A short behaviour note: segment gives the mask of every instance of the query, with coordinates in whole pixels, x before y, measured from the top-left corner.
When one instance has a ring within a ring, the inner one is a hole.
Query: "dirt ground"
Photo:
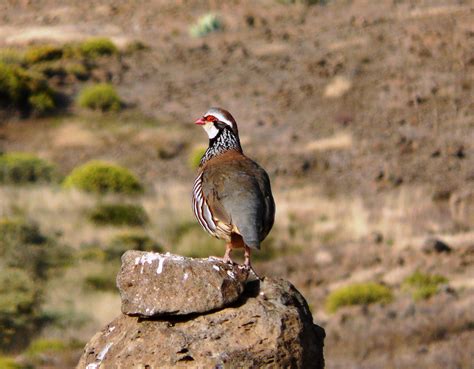
[[[155,191],[167,191],[170,186],[191,184],[194,174],[187,162],[187,154],[197,145],[207,144],[204,134],[190,124],[211,106],[221,106],[232,112],[238,123],[245,152],[269,171],[277,201],[277,223],[294,218],[310,234],[297,239],[301,251],[258,265],[264,273],[288,278],[302,291],[312,306],[315,322],[326,328],[326,364],[330,368],[470,368],[474,350],[473,309],[474,225],[465,220],[466,209],[474,204],[458,204],[455,199],[474,189],[474,6],[471,1],[329,0],[322,6],[285,5],[273,0],[251,1],[111,1],[8,0],[0,3],[0,45],[20,45],[43,40],[61,42],[82,39],[92,35],[108,36],[120,46],[132,40],[141,40],[150,49],[112,62],[110,77],[129,107],[115,123],[95,115],[80,115],[72,105],[59,124],[55,119],[11,118],[0,125],[0,148],[6,151],[34,151],[57,163],[64,173],[90,158],[112,159],[130,167]],[[398,289],[404,277],[416,269],[447,275],[450,285],[430,300],[416,303],[399,289],[396,301],[389,305],[347,308],[329,316],[324,309],[324,297],[337,286],[354,281],[379,280]],[[202,38],[192,38],[187,31],[199,16],[213,11],[221,17],[225,29]],[[426,238],[443,238],[454,250],[448,254],[428,253],[422,250]],[[166,160],[157,158],[157,146],[176,153]]]

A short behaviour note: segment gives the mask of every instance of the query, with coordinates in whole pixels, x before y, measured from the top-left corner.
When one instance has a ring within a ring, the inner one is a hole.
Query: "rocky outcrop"
[[[194,259],[171,255],[132,252],[122,256],[122,269],[117,279],[122,297],[122,309],[126,314],[121,315],[96,334],[86,346],[77,368],[97,369],[102,368],[275,368],[324,368],[323,352],[324,330],[313,323],[312,317],[305,299],[288,281],[267,278],[244,283],[238,267],[231,267],[215,259]],[[213,297],[217,300],[217,304],[212,304]],[[209,310],[203,311],[205,305]],[[183,277],[188,272],[188,278]]]

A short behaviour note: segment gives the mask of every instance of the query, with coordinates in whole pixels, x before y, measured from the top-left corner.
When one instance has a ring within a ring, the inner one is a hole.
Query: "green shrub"
[[[78,80],[84,80],[88,79],[90,74],[89,71],[84,64],[76,62],[69,62],[71,63],[67,63],[63,66],[67,74],[75,76]]]
[[[79,95],[77,101],[78,105],[81,107],[93,110],[110,111],[117,111],[121,109],[122,103],[120,98],[115,89],[112,85],[105,83],[102,83],[90,86],[83,89]]]
[[[55,168],[52,164],[29,153],[10,153],[6,154],[0,155],[0,183],[12,183],[19,184],[41,182],[52,182],[58,179],[57,172]]]
[[[81,43],[80,48],[82,54],[88,57],[95,57],[107,55],[112,55],[118,53],[118,49],[115,45],[110,39],[102,37],[98,37],[94,38],[91,38]]]
[[[20,103],[23,98],[27,95],[27,88],[24,82],[19,74],[20,68],[13,66],[7,65],[3,63],[0,63],[0,105],[5,106],[16,104]]]
[[[158,252],[163,252],[162,246],[155,242],[150,237],[145,234],[141,233],[132,233],[129,232],[117,235],[113,238],[108,246],[105,250],[106,255],[108,260],[112,260],[119,259],[123,253],[129,250],[149,251]]]
[[[54,98],[55,94],[54,90],[49,86],[48,82],[41,73],[36,72],[32,70],[26,70],[18,66],[12,65],[8,65],[0,63],[0,106],[9,107],[27,111],[32,109],[43,113],[53,108],[55,102]]]
[[[58,270],[68,265],[72,262],[72,249],[60,244],[53,238],[44,236],[35,223],[19,218],[0,218],[0,268],[3,266],[20,268],[29,273],[36,280],[41,280],[46,279],[51,272]]]
[[[48,61],[60,59],[63,55],[63,51],[61,47],[56,45],[44,44],[46,45],[41,45],[31,46],[26,52],[24,57],[26,62],[32,64],[44,61]]]
[[[149,48],[149,46],[138,40],[137,40],[127,43],[127,45],[125,47],[125,51],[127,54],[131,54],[137,52],[137,51],[148,50]]]
[[[3,369],[26,369],[24,366],[16,362],[16,361],[14,358],[1,355],[0,356],[0,368]]]
[[[109,192],[127,194],[135,194],[143,192],[143,189],[137,178],[126,168],[116,165],[100,161],[91,161],[79,167],[75,168],[65,180],[63,185],[67,188],[75,187],[87,192],[102,193]]]
[[[24,63],[24,53],[16,49],[12,48],[2,48],[4,49],[0,49],[0,63],[18,65],[20,65]]]
[[[41,114],[47,113],[53,111],[56,107],[54,99],[52,95],[46,92],[40,92],[29,97],[28,101],[33,110]]]
[[[39,300],[39,290],[36,286],[32,278],[23,270],[12,268],[0,268],[0,347],[7,349],[14,346],[17,340],[21,340],[23,336],[27,336],[35,326],[35,322],[38,316]]]
[[[32,341],[26,350],[26,354],[31,357],[32,357],[47,353],[59,353],[65,351],[68,347],[64,342],[59,340],[45,339],[37,339]]]
[[[131,226],[140,226],[145,225],[148,221],[148,217],[143,207],[139,205],[125,204],[98,204],[89,214],[89,219],[94,223],[98,225]]]
[[[380,302],[381,303],[389,303],[393,298],[391,290],[386,286],[376,283],[368,282],[366,283],[358,283],[342,287],[330,293],[326,301],[326,309],[332,313],[345,306],[356,305],[363,305]]]
[[[118,271],[118,267],[114,264],[110,265],[110,263],[102,268],[100,272],[92,274],[86,277],[84,281],[84,286],[88,289],[96,290],[101,291],[116,291],[116,275]]]
[[[200,146],[193,149],[189,156],[188,162],[190,167],[193,169],[197,169],[199,166],[201,159],[205,153],[208,147],[204,147]]]
[[[419,300],[427,299],[437,293],[439,289],[439,286],[448,282],[447,278],[441,275],[431,274],[425,274],[419,271],[415,271],[414,273],[406,278],[405,279],[402,285],[403,289],[407,290],[411,292],[414,299],[418,301]]]
[[[222,29],[222,23],[218,16],[214,14],[206,14],[198,19],[198,21],[190,28],[190,32],[191,36],[196,37],[202,37],[208,34]]]
[[[107,256],[106,252],[100,247],[94,244],[83,244],[85,245],[81,245],[81,248],[79,252],[78,257],[83,260],[94,261],[102,262],[106,260]]]

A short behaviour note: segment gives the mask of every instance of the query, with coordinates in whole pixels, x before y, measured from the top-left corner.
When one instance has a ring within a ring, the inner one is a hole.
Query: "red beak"
[[[194,124],[201,125],[202,125],[206,124],[206,120],[205,122],[204,118],[200,118],[194,122]]]

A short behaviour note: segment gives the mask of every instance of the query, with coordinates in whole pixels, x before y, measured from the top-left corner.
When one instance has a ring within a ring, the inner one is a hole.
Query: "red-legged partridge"
[[[273,226],[274,221],[275,207],[268,175],[259,165],[244,155],[241,146],[236,122],[229,112],[220,108],[212,108],[201,118],[194,123],[202,126],[209,137],[209,146],[201,159],[197,176],[194,182],[193,191],[193,211],[201,226],[210,234],[215,237],[226,241],[226,250],[223,260],[232,263],[230,255],[233,248],[244,248],[245,259],[244,264],[251,269],[251,249],[260,249],[260,244],[265,238]]]

